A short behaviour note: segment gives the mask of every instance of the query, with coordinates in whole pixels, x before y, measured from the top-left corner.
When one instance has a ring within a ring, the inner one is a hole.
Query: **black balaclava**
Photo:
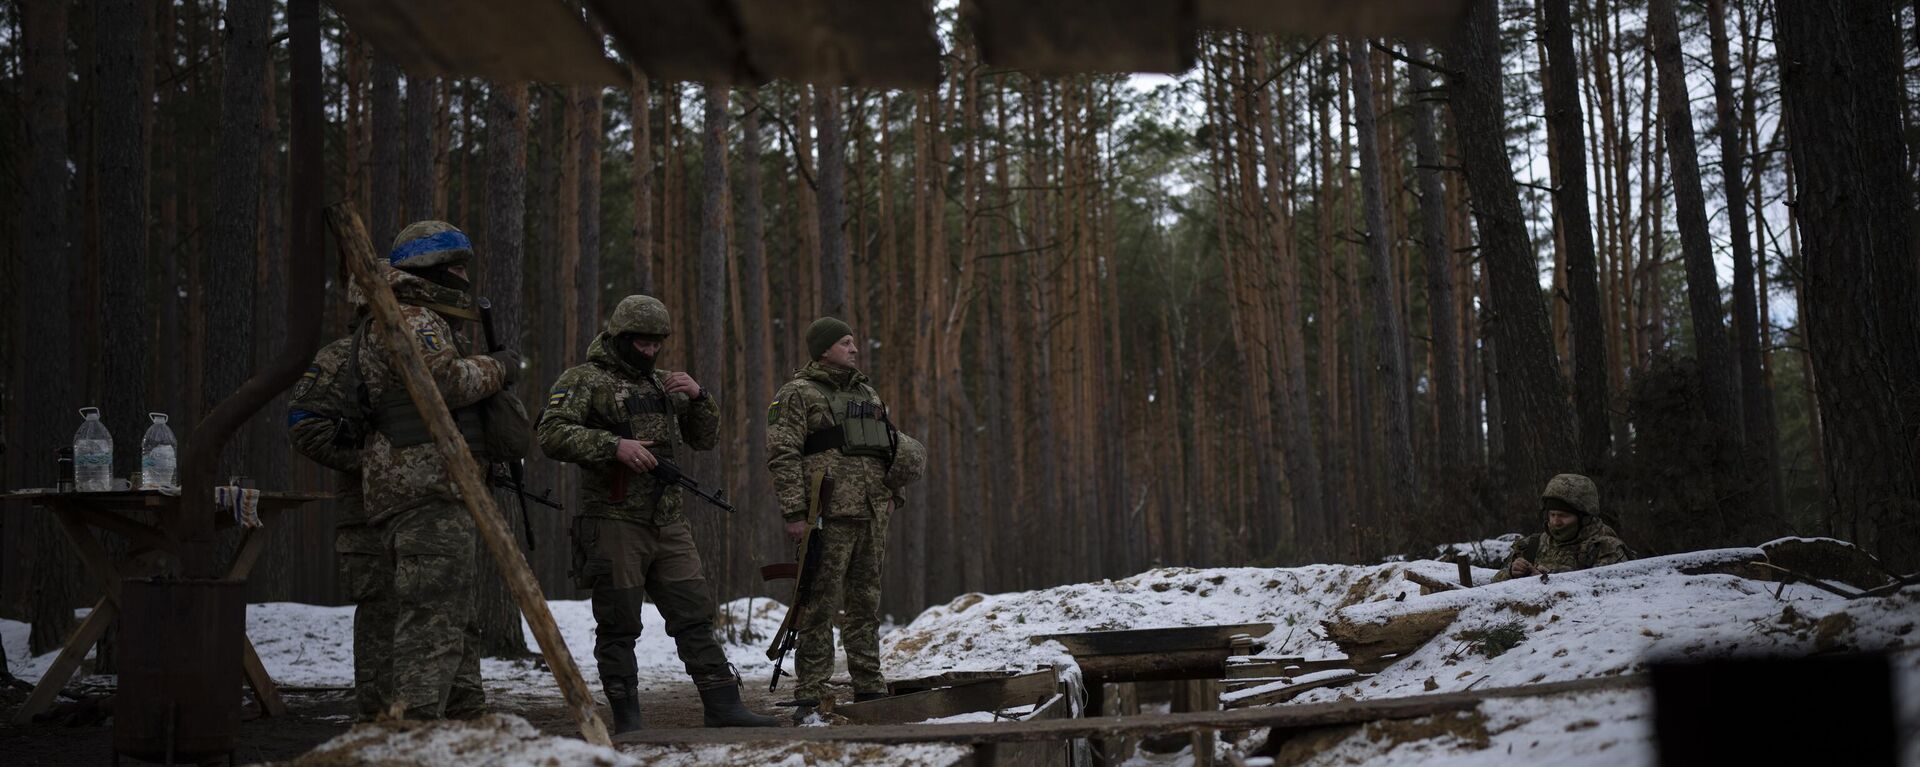
[[[641,352],[634,347],[634,341],[639,340],[664,340],[659,338],[632,333],[625,333],[614,337],[614,352],[624,363],[633,368],[643,375],[650,375],[654,369],[655,357]]]
[[[451,271],[451,267],[458,265],[451,263],[442,263],[429,266],[406,270],[425,280],[434,284],[464,293],[470,291],[471,283],[469,279],[455,275]]]

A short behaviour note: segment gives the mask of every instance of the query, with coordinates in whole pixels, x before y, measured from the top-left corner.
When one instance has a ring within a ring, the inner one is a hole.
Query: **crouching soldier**
[[[1599,495],[1595,483],[1588,477],[1576,474],[1560,474],[1550,480],[1541,496],[1541,506],[1545,521],[1545,531],[1516,543],[1515,552],[1497,576],[1496,581],[1537,574],[1568,572],[1624,562],[1632,558],[1630,551],[1607,523],[1598,516],[1600,510]]]
[[[654,363],[672,329],[667,307],[650,296],[630,296],[621,301],[588,350],[588,362],[565,371],[553,385],[537,426],[538,442],[547,457],[580,466],[582,505],[573,522],[573,577],[578,587],[589,589],[596,626],[595,658],[604,692],[614,715],[616,733],[642,727],[634,646],[640,633],[643,595],[655,603],[704,704],[704,722],[708,727],[775,726],[776,719],[751,712],[742,703],[738,678],[714,635],[712,621],[715,610],[678,487],[649,475],[660,459],[674,459],[678,449],[711,450],[718,444],[719,408],[715,397],[687,374],[658,369]]]

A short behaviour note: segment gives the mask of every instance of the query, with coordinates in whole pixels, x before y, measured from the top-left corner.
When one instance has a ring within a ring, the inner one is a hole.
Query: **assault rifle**
[[[768,692],[775,691],[784,672],[783,661],[794,649],[797,642],[800,616],[813,600],[815,574],[822,555],[822,540],[816,536],[824,507],[832,496],[834,480],[830,473],[822,472],[812,483],[806,528],[799,546],[800,561],[767,565],[761,568],[763,581],[792,578],[796,581],[794,599],[765,654],[773,666]]]
[[[737,511],[726,499],[724,489],[710,492],[702,488],[699,481],[687,475],[669,458],[663,454],[667,451],[650,449],[656,460],[656,466],[647,473],[662,485],[679,485],[703,500],[730,513]],[[627,494],[627,474],[625,467],[621,467],[615,477],[610,499],[616,503],[623,502]],[[630,428],[623,426],[609,430],[615,435],[623,439],[636,439]]]
[[[524,459],[505,462],[506,476],[495,475],[494,485],[511,490],[518,497],[525,537],[530,551],[537,550],[536,541],[527,506],[528,498],[524,485]],[[498,351],[505,347],[498,340],[493,319],[491,302],[485,298],[478,298],[477,305],[485,338],[489,352]],[[544,499],[543,495],[541,503],[555,509],[563,510],[560,504]]]

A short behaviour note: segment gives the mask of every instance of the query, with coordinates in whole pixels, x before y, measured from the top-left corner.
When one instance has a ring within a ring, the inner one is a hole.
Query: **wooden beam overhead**
[[[482,77],[493,80],[610,85],[626,85],[628,71],[604,55],[600,36],[590,30],[578,12],[559,0],[328,0],[354,33],[372,42],[376,56],[388,58],[410,74],[455,77]]]
[[[1379,37],[1438,39],[1449,35],[1463,17],[1467,5],[1466,0],[1192,0],[1199,26],[1217,29],[1235,29],[1307,36],[1339,34]]]
[[[941,49],[935,34],[931,5],[919,2],[836,2],[832,0],[737,0],[731,3],[690,3],[671,0],[592,0],[593,13],[605,22],[620,49],[653,78],[725,84],[755,85],[776,79],[832,86],[846,85],[883,88],[929,88],[938,84]]]

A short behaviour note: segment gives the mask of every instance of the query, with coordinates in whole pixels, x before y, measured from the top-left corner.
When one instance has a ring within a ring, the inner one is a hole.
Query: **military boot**
[[[613,683],[604,685],[609,705],[612,711],[614,719],[613,735],[638,730],[643,727],[643,719],[637,693],[637,678],[635,679],[617,680]]]
[[[743,705],[738,684],[698,690],[703,703],[703,719],[705,727],[767,727],[778,726],[777,718],[754,713]]]

